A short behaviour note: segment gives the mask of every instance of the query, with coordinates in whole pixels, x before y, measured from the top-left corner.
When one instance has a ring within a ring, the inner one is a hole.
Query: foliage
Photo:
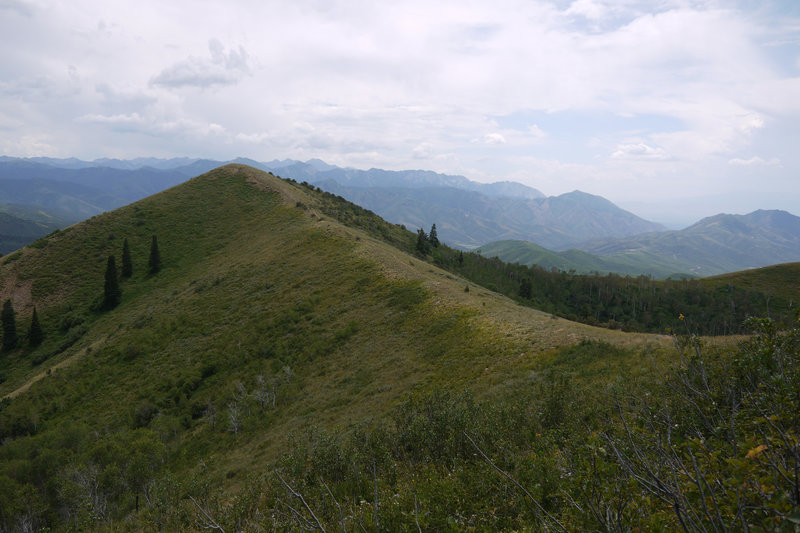
[[[44,333],[39,322],[38,313],[35,306],[33,312],[31,319],[31,323],[28,334],[28,343],[30,347],[35,347],[39,346],[42,342],[44,338]]]
[[[159,250],[158,245],[157,236],[153,235],[152,237],[150,250],[148,262],[149,273],[154,274],[158,273],[161,268],[161,259]]]
[[[2,350],[10,350],[16,347],[18,341],[18,337],[16,327],[16,321],[15,314],[11,300],[7,299],[3,305],[2,312],[0,315],[0,322],[2,322],[2,329],[3,333],[2,342]]]
[[[110,255],[109,254],[104,279],[105,277],[102,305],[102,309],[107,310],[113,309],[120,303],[122,293],[119,285],[118,274],[116,266],[116,261],[114,255]]]
[[[428,236],[428,241],[430,242],[431,246],[435,248],[439,246],[440,244],[435,222],[432,226]]]
[[[130,278],[133,274],[133,267],[130,249],[127,237],[124,240],[121,259],[121,278]]]

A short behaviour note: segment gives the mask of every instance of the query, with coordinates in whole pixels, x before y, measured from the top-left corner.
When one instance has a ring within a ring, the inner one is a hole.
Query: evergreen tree
[[[7,299],[4,303],[0,319],[2,326],[3,333],[2,346],[3,350],[12,350],[17,344],[18,338],[17,336],[15,314],[11,300]]]
[[[28,340],[29,346],[34,347],[38,346],[43,340],[44,335],[39,322],[37,310],[34,306],[34,308],[31,323],[28,335]]]
[[[437,247],[440,245],[440,241],[439,241],[435,222],[431,228],[428,239],[430,243],[433,247]]]
[[[459,265],[463,265],[464,260],[463,251],[459,251],[458,260]]]
[[[124,278],[129,278],[132,276],[133,270],[132,262],[128,240],[126,237],[123,244],[122,256],[121,275]]]
[[[424,255],[429,252],[429,245],[428,236],[421,227],[418,231],[417,237],[416,248],[418,252]]]
[[[161,266],[160,252],[158,248],[157,237],[154,235],[152,239],[149,260],[149,272],[152,274],[156,274],[160,270]]]
[[[117,306],[121,300],[121,290],[119,284],[115,258],[112,254],[108,258],[107,266],[105,274],[105,279],[103,303],[103,309],[109,310]]]
[[[519,292],[520,297],[527,299],[531,299],[532,295],[532,284],[530,279],[524,278],[521,282]]]

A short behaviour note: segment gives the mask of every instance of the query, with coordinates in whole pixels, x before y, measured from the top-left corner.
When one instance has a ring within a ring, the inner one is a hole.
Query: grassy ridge
[[[800,299],[800,263],[787,263],[767,267],[737,272],[705,278],[701,281],[715,287],[718,286],[733,285],[755,290],[773,296],[778,296],[786,300],[792,300],[796,306]]]
[[[363,249],[377,246],[396,263],[421,268],[463,295],[463,284],[416,264],[359,231],[327,220],[313,194],[300,187],[243,167],[229,166],[147,199],[58,232],[3,260],[0,287],[14,301],[22,331],[35,304],[45,331],[45,342],[35,350],[23,347],[2,356],[0,395],[7,396],[0,411],[0,477],[8,481],[4,515],[20,514],[33,490],[40,505],[36,523],[56,526],[70,520],[101,522],[132,513],[143,475],[148,482],[168,472],[183,479],[202,468],[204,482],[230,492],[241,486],[249,471],[262,469],[286,450],[285,436],[314,426],[331,428],[381,419],[409,390],[441,386],[498,392],[499,376],[520,378],[540,363],[529,336],[498,331],[476,308],[442,302],[423,277],[390,274]],[[122,282],[122,304],[104,314],[91,310],[100,296],[106,256],[120,253],[123,237],[129,240],[134,260],[134,277]],[[105,509],[92,502],[96,518],[82,514],[89,496],[77,481],[98,470],[104,472],[119,471],[120,487],[107,480]],[[146,254],[151,236],[157,234],[164,268],[156,275],[145,274]],[[14,465],[27,465],[42,453],[51,458],[48,473],[36,479]],[[141,442],[141,455],[98,451],[126,447],[128,442]],[[502,302],[555,330],[553,320]],[[267,390],[265,406],[253,400],[259,389]],[[238,410],[237,430],[232,427],[231,410]],[[72,427],[69,445],[64,445],[66,426]],[[481,302],[499,305],[493,296]],[[142,456],[152,461],[142,468]]]

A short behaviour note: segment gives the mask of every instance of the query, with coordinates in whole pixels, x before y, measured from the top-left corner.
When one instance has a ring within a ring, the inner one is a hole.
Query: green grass
[[[788,263],[705,278],[701,281],[712,286],[725,286],[729,284],[756,290],[774,296],[779,296],[786,300],[792,300],[796,308],[800,302],[800,263]]]

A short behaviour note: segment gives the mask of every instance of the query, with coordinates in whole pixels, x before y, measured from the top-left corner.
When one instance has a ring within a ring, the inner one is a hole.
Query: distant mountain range
[[[684,230],[647,233],[624,238],[595,240],[582,243],[574,251],[554,252],[528,242],[516,241],[499,241],[482,246],[480,250],[485,255],[499,257],[505,261],[582,272],[613,272],[625,274],[648,273],[660,278],[679,273],[685,273],[700,277],[800,260],[800,218],[784,211],[774,210],[761,210],[745,215],[722,214],[706,218]]]
[[[448,244],[510,261],[580,272],[612,272],[635,275],[643,273],[661,277],[677,274],[709,275],[791,261],[800,261],[800,218],[782,211],[759,211],[746,215],[715,215],[677,232],[668,230],[618,207],[606,199],[579,191],[548,197],[536,189],[515,182],[477,183],[464,177],[419,170],[391,171],[379,169],[362,170],[338,167],[317,159],[302,162],[290,159],[262,162],[241,158],[230,162],[245,164],[287,178],[304,181],[370,209],[388,221],[414,229],[429,229],[435,222],[440,239]],[[5,220],[0,229],[0,253],[6,253],[59,227],[111,210],[178,184],[229,162],[206,159],[176,158],[100,159],[90,162],[73,159],[0,157],[0,205],[16,206],[16,213],[5,208]]]
[[[288,178],[309,182],[372,210],[389,221],[413,228],[428,228],[436,222],[441,240],[466,249],[474,248],[486,242],[499,239],[521,239],[535,241],[547,247],[563,248],[589,239],[626,236],[665,228],[620,209],[606,199],[577,191],[556,197],[546,197],[536,189],[515,182],[477,183],[464,177],[419,170],[397,171],[344,169],[313,159],[307,162],[284,160],[261,162],[240,158],[233,162],[252,166]],[[0,157],[0,196],[3,202],[28,205],[74,221],[116,208],[174,185],[227,163],[213,160],[180,158],[167,160],[146,158],[132,160],[102,159],[90,162],[73,159],[34,158],[28,159]]]

